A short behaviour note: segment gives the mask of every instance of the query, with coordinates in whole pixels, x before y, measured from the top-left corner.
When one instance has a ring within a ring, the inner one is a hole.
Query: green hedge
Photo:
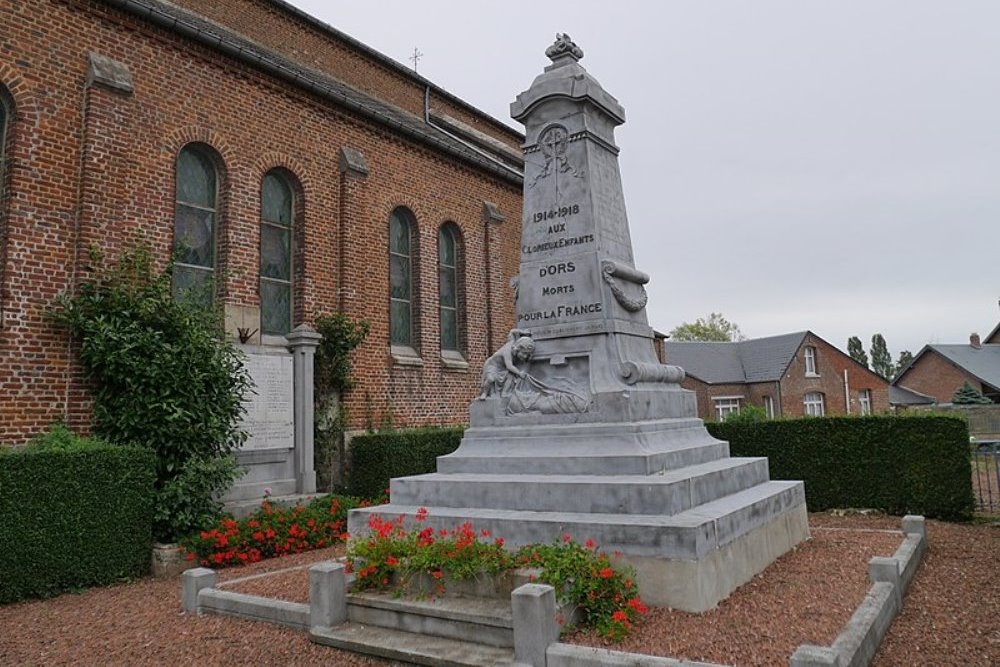
[[[771,479],[804,480],[808,507],[812,512],[836,508],[875,508],[897,515],[909,513],[948,519],[968,517],[973,509],[973,499],[967,425],[961,419],[937,416],[874,416],[817,418],[746,423],[711,423],[706,425],[714,437],[729,441],[732,456],[767,456]]]
[[[103,584],[148,573],[152,540],[151,534],[155,461],[153,453],[147,449],[115,446],[96,440],[77,439],[63,430],[62,436],[22,448],[0,448],[0,604],[30,597],[44,597],[71,589]]]
[[[356,436],[350,441],[351,466],[348,482],[348,494],[365,498],[375,498],[383,494],[388,487],[390,478],[432,472],[436,472],[436,457],[451,453],[459,446],[464,428],[427,428],[417,430],[388,432]]]

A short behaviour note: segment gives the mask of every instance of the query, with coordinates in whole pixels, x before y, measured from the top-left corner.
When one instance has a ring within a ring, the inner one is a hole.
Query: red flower
[[[252,535],[252,537],[255,541],[259,542],[264,540],[264,536],[263,532],[259,531],[255,531]]]
[[[386,560],[386,564],[392,567],[393,567],[397,566],[399,562],[398,559],[393,556],[389,555]]]
[[[431,573],[432,578],[433,577],[439,580],[443,578],[443,572],[440,570],[436,570]]]
[[[639,614],[644,614],[648,612],[648,607],[638,598],[633,598],[628,601],[627,605]]]
[[[425,520],[427,516],[428,512],[427,507],[419,507],[416,513],[416,521],[421,522]]]
[[[612,620],[618,622],[626,622],[628,618],[626,612],[622,610],[616,610],[612,615]]]
[[[605,567],[599,571],[599,576],[603,579],[607,579],[611,578],[614,574],[614,570],[609,567]]]
[[[193,553],[187,553],[185,557],[186,561],[193,561],[196,557],[195,553],[191,552]]]
[[[593,539],[588,539],[585,544],[585,548],[592,550],[596,548],[596,545]]]
[[[572,541],[572,536],[568,533],[564,533],[562,536],[562,540],[564,543],[568,543]]]
[[[494,542],[495,542],[496,546],[501,547],[503,547],[505,543],[504,539],[502,537],[500,538],[496,538]]]

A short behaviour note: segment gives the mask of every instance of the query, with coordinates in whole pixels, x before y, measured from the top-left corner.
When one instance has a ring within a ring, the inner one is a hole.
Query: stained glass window
[[[285,335],[291,330],[292,314],[292,223],[294,207],[293,191],[287,179],[280,172],[272,171],[266,174],[262,183],[261,206],[260,272],[261,333],[265,335]]]
[[[438,264],[439,282],[439,304],[441,349],[448,351],[459,351],[459,306],[458,261],[459,244],[457,237],[458,233],[453,224],[446,224],[439,229],[439,260]]]
[[[411,252],[413,227],[411,218],[406,210],[397,208],[391,213],[390,220],[390,338],[392,345],[413,346],[412,260]]]
[[[213,298],[216,249],[217,187],[217,174],[215,166],[205,150],[197,146],[188,145],[182,149],[176,162],[176,189],[174,241],[173,293],[175,298],[189,298],[206,305],[210,304]]]

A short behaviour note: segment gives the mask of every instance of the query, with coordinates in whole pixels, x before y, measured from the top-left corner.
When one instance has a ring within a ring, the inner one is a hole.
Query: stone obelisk
[[[635,268],[613,129],[626,121],[623,107],[578,63],[584,53],[564,34],[545,52],[552,62],[511,105],[512,116],[525,125],[525,170],[520,273],[516,281],[516,324],[506,344],[485,363],[481,394],[470,406],[470,425],[457,452],[438,459],[438,473],[391,480],[392,504],[350,513],[350,533],[364,532],[369,513],[413,516],[419,507],[428,507],[428,523],[446,529],[466,520],[503,538],[510,547],[549,541],[567,532],[581,540],[593,539],[605,549],[620,551],[637,568],[640,591],[649,602],[694,611],[707,609],[808,535],[802,482],[770,482],[765,458],[730,458],[728,444],[711,437],[697,417],[694,393],[680,388],[684,370],[658,362],[645,309],[647,275]]]

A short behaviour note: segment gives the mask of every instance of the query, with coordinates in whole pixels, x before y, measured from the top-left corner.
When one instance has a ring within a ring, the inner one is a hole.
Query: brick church
[[[229,336],[253,331],[252,344],[281,346],[290,328],[337,311],[370,322],[371,332],[354,357],[356,385],[345,398],[350,429],[390,419],[397,426],[464,422],[478,387],[478,371],[487,355],[501,345],[513,321],[513,295],[508,283],[519,267],[522,135],[385,56],[280,0],[0,0],[0,395],[0,443],[18,444],[58,420],[86,428],[91,406],[67,335],[45,319],[59,292],[71,291],[87,275],[88,249],[98,247],[111,259],[138,241],[151,244],[161,268],[174,261],[174,290],[201,286],[224,312]]]

